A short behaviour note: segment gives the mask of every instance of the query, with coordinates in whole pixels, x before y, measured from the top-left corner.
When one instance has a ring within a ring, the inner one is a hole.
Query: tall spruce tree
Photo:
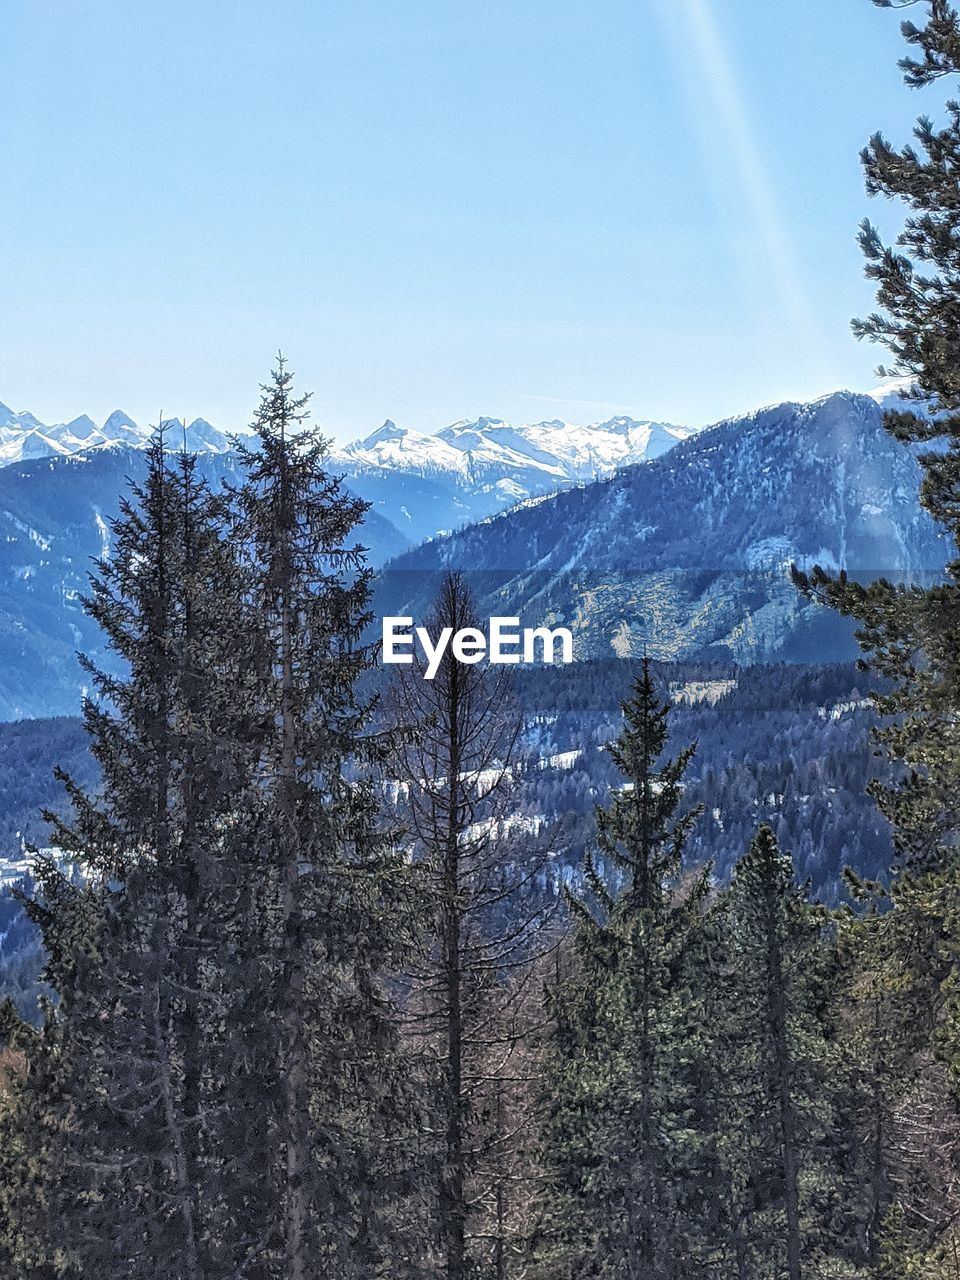
[[[916,144],[898,149],[877,133],[862,153],[868,193],[904,203],[910,212],[894,246],[887,246],[870,222],[863,222],[860,240],[881,310],[854,324],[856,335],[888,346],[894,362],[880,374],[896,374],[908,380],[903,406],[884,415],[887,431],[907,445],[920,446],[921,502],[943,529],[955,551],[960,551],[960,267],[956,246],[960,235],[960,104],[950,101],[940,126],[923,116],[915,128]],[[874,786],[874,796],[893,825],[901,864],[918,873],[956,862],[960,817],[960,719],[960,557],[947,563],[945,582],[928,587],[880,580],[866,586],[819,570],[797,577],[802,587],[859,623],[858,637],[869,666],[892,683],[877,703],[889,720],[879,735],[884,751],[907,767],[903,781],[892,787]],[[913,51],[900,64],[907,85],[920,88],[960,73],[960,16],[948,0],[927,0],[925,23],[903,22],[902,31]],[[889,0],[873,0],[883,8],[894,7]]]
[[[406,1131],[402,1074],[395,1050],[395,1028],[382,981],[410,919],[407,869],[398,846],[381,828],[369,770],[379,751],[367,731],[371,709],[357,691],[357,680],[372,658],[360,640],[369,620],[369,575],[355,530],[366,508],[326,470],[327,442],[304,426],[307,398],[293,396],[291,375],[280,358],[253,421],[259,448],[240,452],[246,478],[233,494],[234,534],[246,571],[246,595],[258,664],[255,691],[259,788],[241,823],[244,838],[256,847],[262,871],[254,928],[264,940],[269,1007],[261,1030],[260,1047],[277,1065],[263,1160],[270,1171],[273,1229],[265,1244],[283,1280],[403,1274],[419,1265],[417,1248],[395,1235]]]
[[[542,1148],[548,1186],[541,1250],[544,1274],[554,1277],[588,1276],[656,1280],[707,1275],[699,1247],[704,1190],[697,1176],[700,1071],[696,1065],[706,1047],[689,986],[695,977],[707,886],[707,871],[682,882],[681,854],[696,813],[676,814],[682,799],[682,778],[693,753],[692,746],[665,762],[668,707],[658,701],[651,665],[645,660],[632,698],[623,705],[624,730],[609,750],[626,782],[598,815],[598,848],[583,864],[584,895],[569,897],[575,923],[573,968],[550,995],[551,1032],[545,1065],[546,1122]]]
[[[27,908],[41,929],[48,954],[48,974],[60,1003],[33,1049],[48,1060],[41,1079],[56,1062],[56,1085],[68,1135],[56,1186],[59,1244],[70,1266],[104,1275],[189,1277],[229,1275],[245,1260],[245,1229],[223,1215],[218,1159],[224,1130],[209,1118],[225,1118],[223,1059],[214,1067],[234,978],[226,961],[235,869],[226,869],[219,842],[252,770],[241,730],[243,653],[232,641],[244,628],[233,550],[222,532],[224,505],[197,481],[192,458],[169,466],[159,433],[148,451],[147,476],[113,524],[112,555],[97,566],[88,603],[118,661],[119,675],[89,667],[96,694],[83,707],[86,725],[104,778],[100,795],[88,796],[66,779],[74,811],[69,821],[54,820],[54,842],[81,871],[79,885],[49,857],[38,866],[39,895]]]
[[[121,675],[90,670],[97,693],[84,710],[103,777],[102,794],[90,797],[68,782],[74,815],[55,829],[56,843],[83,871],[78,883],[52,859],[41,860],[31,914],[42,930],[58,1004],[35,1042],[16,1034],[27,1067],[14,1075],[12,1133],[46,1132],[41,1165],[57,1174],[39,1197],[17,1182],[2,1199],[17,1206],[23,1229],[10,1235],[15,1245],[28,1237],[31,1220],[51,1227],[34,1245],[37,1277],[90,1275],[214,1280],[242,1275],[258,1280],[416,1274],[421,1264],[402,1201],[408,1128],[391,1011],[382,980],[406,921],[407,873],[390,837],[382,833],[367,768],[376,752],[363,738],[369,710],[353,687],[369,656],[359,643],[368,589],[361,547],[343,544],[363,510],[322,467],[324,443],[293,431],[303,414],[281,365],[260,409],[261,451],[242,451],[246,482],[221,499],[197,482],[190,459],[170,468],[159,439],[149,454],[147,479],[114,525],[112,556],[99,565],[88,604],[120,661]]]
[[[838,1242],[830,1232],[835,1200],[843,1192],[836,1110],[843,1080],[832,1024],[836,969],[826,913],[807,899],[807,888],[796,883],[791,858],[780,850],[772,830],[764,825],[735,869],[723,910],[729,978],[726,988],[728,1003],[721,1042],[728,1082],[726,1126],[733,1145],[726,1176],[732,1179],[732,1216],[738,1277],[785,1274],[791,1280],[817,1274],[818,1261],[833,1254]]]
[[[802,588],[856,621],[865,664],[885,678],[886,690],[876,701],[885,719],[878,736],[881,749],[903,768],[893,786],[873,785],[872,793],[893,827],[897,858],[888,911],[874,921],[867,961],[874,1002],[904,1027],[892,1059],[900,1076],[898,1109],[915,1107],[918,1129],[937,1068],[954,1079],[953,1098],[941,1096],[935,1106],[945,1163],[954,1167],[948,1139],[956,1120],[960,1058],[957,1009],[960,882],[960,737],[960,328],[960,261],[956,248],[960,235],[960,104],[950,99],[938,124],[926,115],[917,122],[914,145],[897,148],[877,133],[862,154],[868,193],[901,202],[908,210],[903,230],[892,246],[866,221],[860,233],[869,277],[876,282],[879,310],[853,326],[857,335],[887,346],[894,360],[880,372],[901,375],[907,383],[903,406],[885,415],[886,429],[916,452],[921,470],[920,501],[945,533],[945,574],[938,584],[857,583],[819,571],[797,577]],[[943,1191],[915,1200],[917,1156],[895,1151],[895,1108],[884,1118],[885,1072],[890,1056],[877,1041],[866,1045],[868,1076],[873,1076],[875,1141],[894,1148],[874,1158],[874,1209],[891,1197],[886,1181],[893,1160],[897,1194],[889,1213],[892,1237],[881,1244],[873,1221],[869,1250],[872,1259],[883,1254],[883,1274],[915,1266],[933,1231],[944,1230]],[[900,65],[906,84],[919,90],[954,80],[960,69],[960,12],[946,0],[926,0],[922,20],[904,22],[901,29],[910,49]],[[882,8],[901,7],[888,0],[875,0]]]
[[[864,585],[817,570],[797,577],[801,588],[857,621],[864,664],[885,678],[886,690],[876,699],[885,722],[877,735],[881,749],[902,768],[895,784],[870,788],[893,828],[897,857],[888,917],[878,922],[872,952],[878,998],[887,1003],[910,992],[910,1054],[899,1057],[905,1085],[926,1073],[925,1059],[932,1051],[955,1080],[960,1070],[960,1039],[956,1015],[958,915],[960,876],[960,736],[960,328],[960,259],[955,248],[960,237],[960,105],[950,100],[939,124],[925,116],[916,123],[915,144],[897,149],[877,133],[862,155],[869,193],[901,202],[908,210],[903,231],[891,247],[867,221],[860,232],[869,277],[876,282],[880,310],[854,325],[857,335],[887,346],[894,361],[881,371],[907,379],[903,406],[885,415],[886,429],[917,452],[921,471],[920,501],[945,532],[944,580],[929,586],[883,580]],[[960,13],[945,0],[928,0],[922,21],[902,23],[910,52],[900,63],[906,84],[921,90],[960,73]],[[877,1255],[875,1233],[869,1251]]]

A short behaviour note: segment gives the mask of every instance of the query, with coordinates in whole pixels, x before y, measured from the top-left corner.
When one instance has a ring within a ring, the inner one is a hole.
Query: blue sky
[[[234,426],[247,421],[274,351],[282,345],[327,432],[345,440],[390,418],[424,431],[482,413],[527,421],[558,417],[590,422],[618,412],[698,424],[776,400],[813,396],[842,385],[868,389],[881,353],[851,339],[848,319],[873,305],[854,235],[865,212],[895,229],[896,212],[864,196],[857,152],[875,128],[903,141],[918,113],[938,109],[936,91],[908,92],[894,64],[903,51],[896,16],[861,0],[403,0],[189,0],[142,6],[125,0],[0,0],[4,108],[0,120],[0,400],[54,422],[86,411],[99,420],[117,406],[146,421],[162,410]]]

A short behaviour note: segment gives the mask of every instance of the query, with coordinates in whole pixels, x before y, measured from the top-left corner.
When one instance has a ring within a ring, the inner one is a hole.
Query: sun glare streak
[[[719,123],[744,190],[756,228],[767,255],[784,309],[797,333],[826,371],[832,364],[820,326],[796,261],[794,250],[739,90],[729,57],[709,0],[668,0],[672,14],[681,13],[687,22],[691,41]]]

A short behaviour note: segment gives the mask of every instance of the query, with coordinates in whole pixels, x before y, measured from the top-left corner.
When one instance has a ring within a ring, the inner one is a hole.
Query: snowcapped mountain
[[[490,469],[520,465],[526,468],[532,465],[543,469],[545,473],[577,481],[597,479],[623,466],[650,460],[661,455],[679,441],[694,433],[688,428],[619,416],[598,424],[583,426],[556,420],[515,427],[501,420],[482,418],[477,422],[459,422],[438,433],[440,439],[471,453],[477,468]]]
[[[688,428],[621,417],[585,427],[558,421],[513,426],[497,418],[458,422],[433,435],[405,429],[389,420],[367,437],[331,450],[330,467],[345,476],[352,489],[398,530],[401,541],[416,542],[488,517],[517,503],[607,475],[618,467],[655,458],[692,433]],[[15,412],[0,403],[0,468],[29,459],[67,457],[106,447],[144,447],[153,429],[140,426],[119,409],[98,425],[86,414],[65,423],[45,425],[29,412]],[[230,450],[230,437],[200,417],[188,424],[172,417],[163,423],[172,450],[184,446],[197,453],[222,453]]]
[[[459,477],[468,475],[467,458],[463,452],[453,447],[436,435],[431,436],[402,428],[388,419],[382,426],[365,438],[354,442],[337,451],[337,455],[349,460],[352,465],[375,467],[391,470],[404,470],[423,475],[443,474],[449,473]]]
[[[432,435],[406,430],[389,420],[369,436],[335,452],[355,466],[407,471],[424,476],[446,475],[479,486],[507,485],[512,497],[530,497],[547,488],[600,478],[623,466],[651,460],[694,433],[689,428],[622,417],[584,426],[556,420],[515,426],[501,419],[483,417],[457,422]]]
[[[112,446],[144,447],[153,429],[139,426],[124,412],[116,409],[100,427],[87,415],[82,415],[68,422],[49,425],[42,423],[29,411],[15,412],[0,402],[0,467],[30,459],[73,455],[90,449]],[[164,423],[174,447],[179,447],[185,440],[187,449],[196,452],[223,452],[230,448],[229,437],[199,417],[185,427],[179,419],[167,419]]]
[[[518,503],[614,473],[619,467],[652,460],[694,433],[689,428],[622,417],[585,426],[559,421],[514,425],[493,417],[459,421],[432,435],[401,428],[390,420],[364,439],[333,451],[333,464],[344,472],[353,487],[413,540],[420,540],[485,518]]]
[[[456,567],[473,576],[480,614],[520,615],[524,625],[570,625],[576,653],[585,656],[638,655],[645,647],[656,658],[718,655],[743,661],[850,656],[849,629],[798,596],[788,577],[789,564],[841,567],[870,576],[939,572],[949,555],[944,538],[918,503],[919,468],[913,454],[883,431],[881,408],[873,397],[841,392],[809,404],[787,403],[705,429],[652,462],[512,510],[412,550],[390,565],[377,609],[384,613],[422,617],[440,571]]]
[[[391,561],[378,586],[377,613],[423,616],[442,570],[456,567],[472,576],[481,615],[519,616],[525,625],[570,625],[577,656],[636,656],[645,646],[654,657],[823,660],[852,654],[849,628],[799,597],[786,575],[789,563],[841,566],[870,575],[939,572],[950,553],[944,539],[918,504],[919,468],[911,452],[883,431],[877,399],[843,392],[809,404],[785,403],[693,434],[623,418],[583,429],[553,422],[517,428],[490,418],[456,424],[433,436],[407,432],[390,423],[331,458],[349,489],[373,503],[361,534],[375,567]],[[128,477],[143,477],[143,431],[120,413],[99,427],[86,417],[52,428],[0,408],[0,444],[48,452],[0,467],[0,719],[74,712],[85,678],[75,658],[77,648],[102,661],[102,637],[80,606],[91,558],[109,554],[109,527]],[[187,427],[188,445],[205,449],[200,468],[213,484],[234,472],[236,456],[220,450],[220,432],[199,420]]]

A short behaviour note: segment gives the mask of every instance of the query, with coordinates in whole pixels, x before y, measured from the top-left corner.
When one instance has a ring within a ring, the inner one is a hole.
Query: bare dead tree
[[[509,1275],[504,1230],[516,1218],[509,1202],[521,1181],[514,1157],[528,1119],[518,1099],[530,1095],[527,1053],[540,1005],[528,997],[544,909],[541,905],[526,909],[519,904],[541,869],[542,859],[529,849],[520,820],[511,818],[508,807],[520,726],[504,668],[455,659],[448,644],[435,678],[426,680],[423,658],[401,669],[392,694],[394,720],[406,730],[398,734],[395,753],[399,802],[415,856],[425,874],[434,911],[420,965],[411,978],[406,1013],[406,1033],[429,1087],[434,1185],[430,1193],[437,1245],[436,1272],[447,1280],[464,1280],[481,1263],[495,1265],[494,1275]],[[435,640],[444,627],[457,632],[477,625],[469,589],[458,574],[444,577],[427,628]]]

